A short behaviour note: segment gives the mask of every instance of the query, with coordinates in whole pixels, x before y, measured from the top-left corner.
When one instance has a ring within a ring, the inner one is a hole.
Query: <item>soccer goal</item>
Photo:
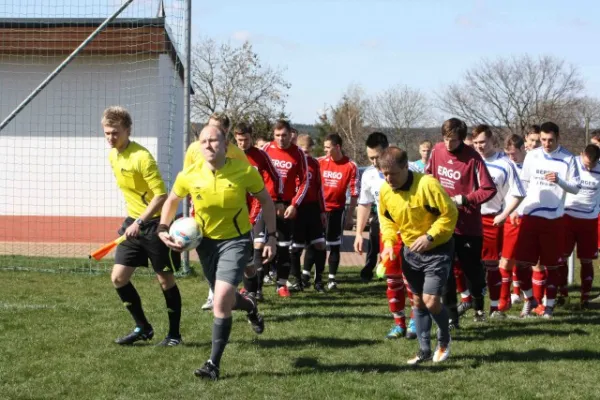
[[[112,264],[112,253],[100,262],[87,258],[91,251],[117,238],[117,231],[126,213],[124,200],[117,186],[108,159],[109,148],[105,140],[100,122],[103,110],[110,105],[121,105],[129,109],[133,118],[132,139],[147,148],[155,156],[168,190],[182,165],[185,134],[188,128],[185,96],[189,91],[184,84],[187,56],[185,41],[189,28],[186,0],[0,0],[0,269],[104,271]]]

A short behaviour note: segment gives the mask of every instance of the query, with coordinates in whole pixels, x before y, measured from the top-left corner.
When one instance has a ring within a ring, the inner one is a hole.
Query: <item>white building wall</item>
[[[172,63],[168,57],[130,56],[101,57],[97,56],[83,56],[77,58],[28,105],[0,134],[0,215],[87,216],[125,216],[124,201],[118,189],[107,158],[109,149],[104,139],[100,121],[103,110],[110,105],[121,104],[129,109],[134,120],[132,139],[143,145],[156,157],[165,180],[176,177],[171,171],[174,162],[178,169],[182,158],[181,140],[168,141],[170,102],[174,102],[175,129],[182,129],[182,107],[181,82],[170,74],[169,67]],[[0,118],[4,118],[61,62],[62,58],[34,58],[30,60],[2,58],[0,62]]]

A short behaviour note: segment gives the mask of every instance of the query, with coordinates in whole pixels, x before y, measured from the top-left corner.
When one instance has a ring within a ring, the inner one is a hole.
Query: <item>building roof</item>
[[[29,56],[33,55],[46,56],[68,55],[80,45],[97,27],[103,23],[105,19],[87,18],[56,19],[52,18],[41,19],[37,18],[1,18],[0,23],[0,54],[18,56]],[[82,50],[81,55],[93,56],[157,54],[169,54],[177,68],[181,78],[183,79],[183,64],[164,18],[131,18],[115,19],[90,43]]]

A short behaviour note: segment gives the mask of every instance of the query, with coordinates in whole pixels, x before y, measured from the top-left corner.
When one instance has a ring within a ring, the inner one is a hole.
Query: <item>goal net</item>
[[[56,271],[104,271],[112,265],[112,253],[100,262],[87,259],[91,251],[117,238],[117,232],[126,213],[125,204],[108,161],[109,148],[105,140],[100,122],[103,110],[110,105],[123,105],[133,116],[132,139],[147,148],[156,159],[168,189],[182,165],[184,114],[183,82],[185,13],[184,0],[0,0],[0,121],[4,121],[83,43],[112,15],[125,6],[124,10],[80,51],[73,60],[0,130],[0,269],[30,269]]]

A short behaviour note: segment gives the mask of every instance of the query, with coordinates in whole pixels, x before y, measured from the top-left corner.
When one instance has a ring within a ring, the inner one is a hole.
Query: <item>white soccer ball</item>
[[[202,238],[202,234],[195,219],[191,217],[177,219],[173,222],[170,228],[169,233],[175,242],[183,246],[183,251],[187,251],[192,250],[200,244]]]

